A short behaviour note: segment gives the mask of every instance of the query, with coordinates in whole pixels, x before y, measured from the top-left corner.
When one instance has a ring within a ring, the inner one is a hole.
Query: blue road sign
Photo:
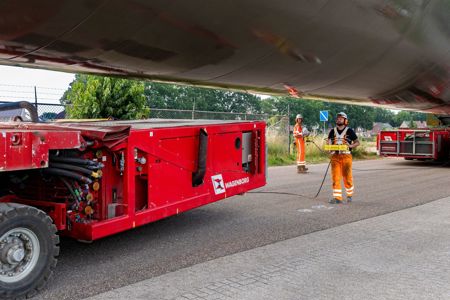
[[[324,122],[328,121],[328,111],[320,111],[320,121],[324,121]]]

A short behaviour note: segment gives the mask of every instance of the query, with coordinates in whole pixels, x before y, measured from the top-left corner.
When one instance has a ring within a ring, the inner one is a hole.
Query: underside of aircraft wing
[[[230,0],[226,1],[176,0],[85,0],[81,1],[55,0],[0,0],[0,64],[74,72],[109,75],[246,91],[251,92],[372,105],[450,115],[450,0],[344,0],[340,1],[318,0],[301,1],[281,0]]]

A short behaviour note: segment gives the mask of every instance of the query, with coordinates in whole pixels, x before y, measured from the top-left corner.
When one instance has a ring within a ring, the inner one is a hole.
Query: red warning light
[[[293,97],[298,98],[300,98],[300,94],[298,90],[294,87],[286,84],[284,84],[284,86],[287,90],[289,94]]]

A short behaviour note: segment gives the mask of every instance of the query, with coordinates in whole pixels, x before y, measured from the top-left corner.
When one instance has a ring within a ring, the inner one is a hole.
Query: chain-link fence
[[[37,103],[38,116],[39,116],[42,121],[49,121],[57,119],[64,119],[66,114],[65,113],[65,106],[60,104],[53,104]]]
[[[272,117],[267,114],[258,114],[242,113],[224,112],[189,110],[167,109],[151,108],[149,118],[166,119],[194,119],[198,120],[202,119],[209,120],[261,120],[268,121]],[[65,106],[60,104],[36,103],[39,117],[43,120],[65,119]]]
[[[272,116],[267,120],[267,125],[266,134],[267,142],[270,143],[280,145],[286,145],[282,148],[282,152],[286,153],[290,153],[291,135],[293,128],[289,123],[289,119],[287,115],[278,115]]]
[[[170,109],[150,108],[150,118],[176,119],[197,119],[220,120],[267,120],[270,116],[266,114],[255,114],[243,113],[223,112],[205,111],[193,110],[184,110]]]
[[[6,103],[22,101],[30,102],[37,108],[39,119],[42,121],[64,118],[64,113],[65,107],[59,103],[66,89],[21,85],[13,85],[0,83],[0,103]],[[30,116],[28,111],[24,109],[13,109],[15,110],[0,111],[0,121],[8,121],[18,117],[23,120],[29,120]]]
[[[26,101],[32,103],[40,102],[53,103],[59,103],[59,101],[63,96],[66,89],[55,88],[47,87],[34,86],[20,85],[13,85],[0,83],[0,102],[5,102]]]
[[[60,104],[36,103],[31,103],[37,108],[38,116],[40,121],[50,121],[58,119],[65,119],[65,106]],[[30,114],[28,110],[24,108],[16,108],[18,109],[13,109],[2,111],[0,111],[0,121],[10,121],[15,120],[19,117],[23,121],[31,120]],[[5,101],[0,101],[0,103],[12,103]]]
[[[150,108],[150,118],[173,119],[194,119],[217,120],[263,120],[267,122],[267,136],[269,140],[286,145],[285,150],[289,152],[290,136],[293,127],[289,125],[288,117],[284,115],[254,114],[248,113],[221,112],[213,111],[189,110]],[[66,107],[60,103],[60,99],[64,96],[65,89],[50,88],[37,86],[13,85],[4,84],[0,83],[0,103],[26,101],[32,103],[37,108],[38,116],[40,121],[50,121],[66,118]],[[29,112],[24,108],[5,111],[0,111],[0,121],[9,121],[17,119],[21,119],[25,121],[31,119]],[[288,107],[287,112],[290,112]]]

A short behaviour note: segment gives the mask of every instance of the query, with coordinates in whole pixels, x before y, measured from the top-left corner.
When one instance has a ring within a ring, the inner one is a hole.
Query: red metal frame
[[[381,156],[403,157],[413,159],[431,159],[436,160],[450,157],[449,156],[450,140],[450,128],[434,128],[430,129],[426,128],[427,129],[405,129],[381,131],[377,137],[377,148]],[[410,146],[413,147],[413,140],[417,137],[421,138],[421,141],[415,143],[415,147],[418,145],[423,148],[427,148],[431,147],[432,151],[426,154],[419,151],[406,151],[405,149]]]
[[[52,202],[55,200],[41,201],[13,198],[2,198],[0,201],[10,201],[41,207],[47,210],[63,234],[81,240],[94,240],[136,227],[210,203],[260,187],[266,184],[265,171],[265,122],[236,122],[204,125],[196,124],[189,126],[171,126],[140,129],[134,128],[130,130],[128,137],[108,148],[98,146],[101,151],[98,158],[105,164],[99,191],[90,190],[97,202],[94,216],[80,221],[73,218],[66,219],[67,212],[73,217],[75,212],[69,209],[66,204]],[[205,130],[208,135],[206,170],[203,183],[193,187],[192,177],[198,166],[199,140],[199,130]],[[64,147],[61,143],[45,146],[46,162],[37,167],[44,167],[48,166],[48,149],[79,148],[85,131],[63,131],[61,135],[69,134],[69,138],[64,138],[67,143]],[[242,167],[242,147],[237,147],[237,140],[242,140],[244,132],[251,133],[252,138],[250,148],[251,165],[248,171]],[[118,171],[117,162],[123,156],[125,162],[123,172]],[[21,163],[20,168],[26,168],[26,163]],[[88,136],[97,136],[91,132]],[[59,135],[56,130],[52,135]],[[43,135],[50,134],[44,130]]]
[[[61,128],[60,131],[12,129],[2,130],[2,136],[0,139],[0,156],[7,159],[0,159],[0,171],[6,171],[23,170],[27,169],[48,167],[48,154],[50,149],[69,149],[81,147],[82,140],[80,132],[74,131],[67,131]]]

